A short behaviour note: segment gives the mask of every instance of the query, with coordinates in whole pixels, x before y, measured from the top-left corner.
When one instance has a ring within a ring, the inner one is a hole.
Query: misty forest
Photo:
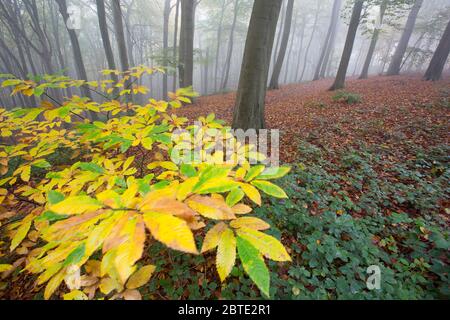
[[[64,299],[85,300],[274,299],[278,300],[391,299],[450,299],[449,251],[450,177],[449,117],[450,113],[450,0],[1,0],[0,13],[0,300]],[[222,149],[232,144],[231,153]],[[235,133],[245,133],[243,141]]]

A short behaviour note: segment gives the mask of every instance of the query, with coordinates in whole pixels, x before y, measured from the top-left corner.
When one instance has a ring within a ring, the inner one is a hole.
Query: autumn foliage
[[[1,226],[11,239],[10,250],[21,263],[12,265],[0,265],[3,272],[18,268],[37,275],[36,285],[45,285],[44,298],[50,299],[64,282],[64,299],[91,299],[100,297],[134,299],[141,297],[136,289],[150,281],[156,266],[139,263],[144,251],[156,241],[163,243],[167,248],[195,255],[216,249],[216,269],[221,281],[227,280],[238,256],[244,269],[265,296],[269,296],[269,272],[264,260],[289,261],[290,257],[280,241],[263,232],[271,226],[259,218],[251,217],[252,207],[248,204],[262,205],[261,191],[271,196],[281,198],[287,197],[283,190],[269,181],[284,176],[290,169],[285,167],[267,169],[264,165],[250,165],[249,160],[262,158],[251,145],[241,145],[235,153],[245,154],[245,162],[233,165],[225,164],[222,153],[205,153],[200,163],[173,163],[170,156],[172,149],[190,139],[201,139],[211,149],[216,142],[207,134],[213,130],[226,130],[223,124],[212,115],[200,118],[201,126],[189,124],[188,119],[178,117],[170,111],[190,102],[195,93],[187,88],[170,94],[170,102],[151,100],[145,106],[119,102],[122,96],[147,93],[147,88],[135,84],[139,78],[159,70],[139,67],[123,74],[109,69],[102,74],[115,73],[121,77],[118,83],[108,80],[85,82],[58,76],[48,76],[32,80],[22,80],[10,77],[3,81],[2,87],[12,89],[12,93],[45,98],[39,107],[9,110],[0,109],[1,144],[0,149],[0,214],[17,218]],[[75,96],[62,102],[55,101],[48,92],[52,90],[85,86],[106,96],[117,95],[101,103]],[[173,137],[172,132],[185,128],[190,135]],[[126,88],[127,81],[133,83],[133,87]],[[199,248],[195,239],[201,239]],[[235,139],[229,135],[224,139]]]

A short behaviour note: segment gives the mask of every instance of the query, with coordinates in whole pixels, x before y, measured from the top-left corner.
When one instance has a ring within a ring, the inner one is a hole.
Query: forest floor
[[[292,172],[277,183],[286,190],[290,199],[282,200],[265,198],[263,206],[255,209],[256,215],[270,222],[274,229],[272,234],[280,238],[287,247],[293,262],[288,264],[269,263],[272,278],[271,297],[277,299],[444,299],[450,297],[449,255],[450,193],[448,182],[450,178],[450,77],[435,83],[422,81],[419,76],[401,76],[397,77],[374,77],[367,80],[349,79],[345,90],[356,103],[352,104],[334,99],[336,92],[330,92],[331,80],[283,86],[280,90],[270,91],[267,96],[266,115],[268,128],[281,129],[281,161],[290,163]],[[144,260],[158,266],[154,280],[140,290],[144,299],[257,299],[261,297],[259,292],[248,278],[239,264],[232,270],[232,277],[222,286],[214,267],[214,255],[190,256],[176,252],[169,252],[155,243],[145,255]],[[177,114],[194,118],[212,113],[230,123],[236,93],[199,97],[193,105],[180,109]],[[42,299],[42,286],[34,286],[35,276],[17,272],[12,275],[12,281],[0,280],[0,299]],[[382,290],[367,290],[365,279],[368,265],[379,265],[383,271]]]
[[[450,116],[450,78],[434,83],[423,81],[420,76],[396,76],[394,77],[375,77],[365,80],[349,79],[346,84],[345,92],[360,95],[361,101],[352,105],[341,101],[334,101],[335,92],[327,91],[333,82],[329,79],[301,84],[294,84],[283,86],[278,90],[269,91],[266,100],[266,124],[268,128],[280,129],[281,140],[280,145],[281,160],[289,163],[298,161],[298,144],[299,140],[314,141],[319,144],[325,143],[332,148],[341,148],[354,145],[362,140],[368,144],[395,144],[401,157],[409,156],[404,144],[411,140],[421,145],[433,145],[437,143],[449,142]],[[198,98],[194,105],[186,107],[178,113],[191,119],[210,113],[215,113],[217,117],[231,123],[235,99],[235,93],[207,96]],[[433,131],[434,138],[429,140],[431,131]],[[444,106],[441,108],[434,108],[435,105]]]

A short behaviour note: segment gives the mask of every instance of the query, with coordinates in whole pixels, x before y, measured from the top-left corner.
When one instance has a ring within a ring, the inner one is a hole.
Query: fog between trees
[[[253,44],[263,46],[262,50],[270,50],[264,60],[253,54],[243,63],[243,59],[254,1],[250,0],[47,0],[5,0],[0,2],[0,72],[15,75],[23,78],[30,74],[61,73],[78,79],[97,80],[102,69],[116,69],[124,70],[137,65],[160,66],[167,68],[167,75],[159,74],[141,83],[150,87],[149,97],[161,98],[178,87],[192,85],[196,91],[203,95],[237,90],[241,74],[241,85],[249,85],[244,81],[255,81],[254,77],[242,75],[241,70],[252,72],[257,68],[267,69],[264,84],[274,89],[280,85],[336,77],[335,88],[343,87],[345,78],[351,76],[365,78],[371,75],[425,72],[428,68],[427,78],[434,80],[440,77],[439,71],[448,67],[448,25],[450,18],[450,0],[296,0],[272,1],[280,6],[279,13],[272,16],[277,25],[273,35],[273,46],[270,37],[263,42]],[[35,98],[11,97],[3,93],[0,103],[8,107],[20,105],[31,106],[37,103]],[[82,92],[64,92],[67,96],[79,94],[98,100],[104,99],[99,95],[82,88]],[[264,29],[270,34],[270,26],[254,24],[255,38]],[[433,66],[429,65],[437,48],[442,52],[433,59]],[[69,21],[67,28],[64,21]]]

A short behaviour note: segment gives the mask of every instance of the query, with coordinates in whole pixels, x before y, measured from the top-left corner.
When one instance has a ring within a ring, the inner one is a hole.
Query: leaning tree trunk
[[[410,39],[413,32],[417,17],[420,10],[422,6],[424,0],[416,0],[412,9],[409,15],[401,38],[395,52],[387,72],[387,75],[391,76],[394,75],[399,75],[403,59]]]
[[[250,23],[247,36],[242,65],[233,120],[233,128],[246,130],[249,129],[261,129],[265,127],[264,114],[268,75],[276,28],[281,6],[282,0],[259,0],[254,2]]]
[[[379,37],[381,31],[381,27],[386,9],[387,4],[387,0],[385,0],[382,4],[380,8],[380,26],[375,26],[374,33],[373,33],[369,49],[365,60],[361,74],[359,78],[360,79],[367,79],[368,77],[370,67],[373,57],[375,50]]]
[[[195,5],[194,0],[181,0],[181,27],[179,51],[179,58],[180,62],[179,67],[180,88],[188,87],[193,85],[193,52],[194,36],[195,20],[194,22],[195,14]]]
[[[425,79],[428,80],[436,81],[441,79],[443,70],[449,55],[450,51],[450,22],[449,22],[443,35],[437,48],[435,52],[428,68],[425,74]]]
[[[328,31],[322,48],[321,53],[318,64],[317,64],[313,80],[319,80],[323,66],[328,63],[329,53],[331,50],[331,46],[334,42],[334,37],[336,33],[335,30],[337,28],[337,24],[339,20],[339,15],[340,9],[342,5],[342,0],[335,0],[333,6],[331,19]]]
[[[116,66],[113,52],[109,36],[108,28],[107,24],[105,7],[104,0],[96,0],[97,8],[97,12],[99,23],[99,27],[106,58],[108,65],[109,70],[115,70]],[[116,74],[111,73],[111,79],[116,83],[118,82],[118,78]]]
[[[330,90],[335,90],[342,89],[345,84],[345,80],[349,64],[353,49],[354,43],[360,20],[364,2],[364,0],[356,0],[354,5],[351,19],[345,45],[342,56],[340,64],[335,81]]]
[[[289,0],[287,5],[286,12],[286,18],[283,31],[283,36],[281,42],[280,48],[277,59],[275,64],[269,88],[272,89],[279,89],[279,79],[281,71],[284,61],[291,31],[292,20],[293,14],[294,0]]]

